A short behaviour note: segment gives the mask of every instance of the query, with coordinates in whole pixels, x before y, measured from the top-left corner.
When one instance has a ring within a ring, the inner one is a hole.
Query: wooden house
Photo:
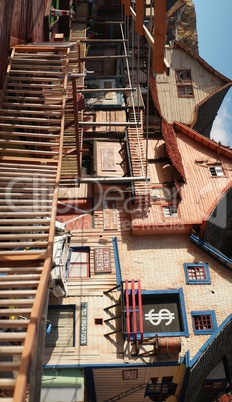
[[[44,402],[60,389],[59,375],[50,381],[52,370],[60,370],[61,379],[65,370],[72,370],[72,379],[85,375],[86,401],[182,400],[193,395],[195,401],[207,401],[214,395],[223,391],[229,385],[230,346],[209,359],[215,349],[229,333],[231,326],[230,306],[231,298],[227,292],[222,305],[218,309],[217,293],[230,282],[231,272],[224,268],[225,260],[218,261],[215,254],[208,254],[206,247],[199,247],[201,231],[216,202],[230,188],[231,178],[230,168],[232,154],[231,150],[209,139],[209,131],[222,100],[231,84],[227,78],[216,72],[198,56],[197,72],[193,74],[194,98],[177,97],[175,70],[180,68],[181,58],[186,57],[189,70],[195,66],[194,54],[178,43],[164,49],[169,68],[162,74],[145,74],[141,57],[138,72],[142,85],[137,89],[132,88],[133,74],[118,56],[120,37],[117,29],[113,24],[113,34],[106,21],[93,25],[99,29],[90,43],[85,61],[87,89],[85,93],[86,107],[83,113],[83,142],[82,169],[77,186],[61,188],[59,202],[67,209],[56,216],[72,233],[70,257],[66,267],[68,297],[61,300],[51,296],[48,308],[48,319],[55,322],[60,317],[58,325],[47,338],[42,394]],[[210,116],[202,122],[201,110],[206,110],[210,98],[214,107]],[[110,59],[104,62],[107,46],[103,40],[110,37]],[[196,129],[195,123],[207,125],[207,131]],[[211,363],[205,368],[202,361],[204,355]],[[116,95],[105,89],[120,88]],[[198,81],[205,74],[205,87]],[[174,97],[173,105],[165,103],[165,92],[167,102]],[[140,54],[145,61],[147,56],[145,52]],[[129,58],[129,69],[134,63]],[[149,80],[149,89],[143,90]],[[203,353],[198,352],[204,344]],[[64,326],[68,328],[68,338]]]
[[[156,0],[155,4],[123,1],[123,8],[117,0],[88,2],[62,0],[60,4],[67,11],[75,11],[75,17],[55,24],[54,31],[49,31],[49,41],[14,47],[10,58],[1,98],[0,165],[2,176],[1,220],[0,309],[0,399],[13,402],[24,402],[27,394],[32,402],[107,402],[174,401],[208,402],[226,392],[232,379],[231,342],[231,257],[230,253],[232,150],[208,138],[212,123],[231,82],[184,45],[173,40],[176,24],[183,13],[187,0]]]

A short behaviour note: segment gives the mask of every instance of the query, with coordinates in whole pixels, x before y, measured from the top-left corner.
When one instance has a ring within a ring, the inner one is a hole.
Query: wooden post
[[[81,172],[80,153],[79,132],[78,110],[77,94],[76,81],[75,79],[74,79],[72,79],[73,97],[74,116],[75,126],[75,136],[76,142],[77,158],[77,162],[78,176],[81,177]]]
[[[154,37],[153,54],[152,65],[153,69],[156,73],[161,74],[163,73],[165,69],[164,58],[165,44],[166,24],[166,2],[162,0],[157,0],[155,1],[154,10]]]
[[[142,0],[136,0],[136,30],[139,35],[143,35],[144,31],[143,27],[144,17],[144,1]]]

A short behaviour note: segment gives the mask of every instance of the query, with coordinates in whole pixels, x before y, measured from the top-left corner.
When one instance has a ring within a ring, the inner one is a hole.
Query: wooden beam
[[[81,42],[85,42],[98,43],[116,43],[120,42],[118,43],[128,42],[128,40],[126,39],[102,39],[98,38],[94,39],[90,39],[85,37],[85,38],[80,39]],[[107,77],[108,79],[108,76]]]
[[[140,123],[132,122],[125,121],[125,122],[112,121],[100,122],[91,121],[87,122],[85,121],[81,121],[78,123],[84,126],[119,126],[139,127],[141,127],[141,125]]]
[[[78,175],[80,178],[81,174],[81,170],[80,153],[80,149],[79,130],[79,125],[78,110],[77,91],[76,84],[76,80],[72,78],[73,99],[74,114],[75,128],[75,136],[77,155],[77,165]]]
[[[136,30],[139,35],[143,35],[144,33],[143,25],[144,19],[144,1],[142,0],[136,0]]]
[[[124,6],[125,14],[128,16],[130,16],[130,0],[124,0]]]
[[[154,39],[145,25],[143,25],[143,33],[150,47],[153,48],[154,43]],[[132,7],[130,9],[131,15],[134,21],[136,22],[136,20],[137,16],[135,11],[134,11]]]
[[[165,70],[164,57],[165,47],[166,25],[166,1],[160,0],[156,0],[154,7],[154,41],[153,50],[152,67],[156,74],[162,74]]]
[[[118,87],[120,88],[92,88],[84,89],[80,92],[85,93],[89,93],[100,92],[104,93],[111,92],[125,92],[136,91],[136,88],[130,88],[132,87],[126,88],[122,88]]]
[[[121,59],[130,58],[130,55],[97,55],[95,56],[91,56],[81,57],[80,60],[83,61],[105,59]]]

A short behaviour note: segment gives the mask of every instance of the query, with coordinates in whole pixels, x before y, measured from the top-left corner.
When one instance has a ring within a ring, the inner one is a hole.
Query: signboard
[[[102,147],[101,150],[101,157],[102,171],[116,171],[115,152],[114,148],[108,147]]]
[[[96,274],[101,273],[111,273],[111,261],[110,248],[96,248],[94,251],[94,271]]]
[[[161,297],[153,295],[149,300],[149,297],[143,299],[143,325],[145,333],[151,333],[174,332],[179,332],[182,330],[181,325],[181,320],[178,303],[178,298],[174,295],[170,296],[166,295],[166,297]]]
[[[86,346],[87,344],[87,312],[88,305],[86,302],[82,302],[80,308],[80,345],[82,346]]]
[[[133,379],[137,379],[138,377],[138,370],[136,369],[132,369],[130,370],[123,370],[123,379],[126,380]]]
[[[104,200],[103,219],[104,225],[104,229],[107,230],[117,230],[118,228],[118,219],[116,205],[116,201],[106,200]]]

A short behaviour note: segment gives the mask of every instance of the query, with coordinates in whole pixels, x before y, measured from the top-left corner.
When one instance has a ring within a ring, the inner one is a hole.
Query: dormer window
[[[176,70],[176,75],[177,89],[178,97],[192,97],[194,96],[192,83],[191,70]]]
[[[176,206],[164,206],[163,209],[163,214],[165,218],[172,217],[178,217],[178,211]]]
[[[209,170],[210,172],[212,177],[217,177],[224,176],[224,173],[221,165],[211,165],[213,166],[209,166]]]

